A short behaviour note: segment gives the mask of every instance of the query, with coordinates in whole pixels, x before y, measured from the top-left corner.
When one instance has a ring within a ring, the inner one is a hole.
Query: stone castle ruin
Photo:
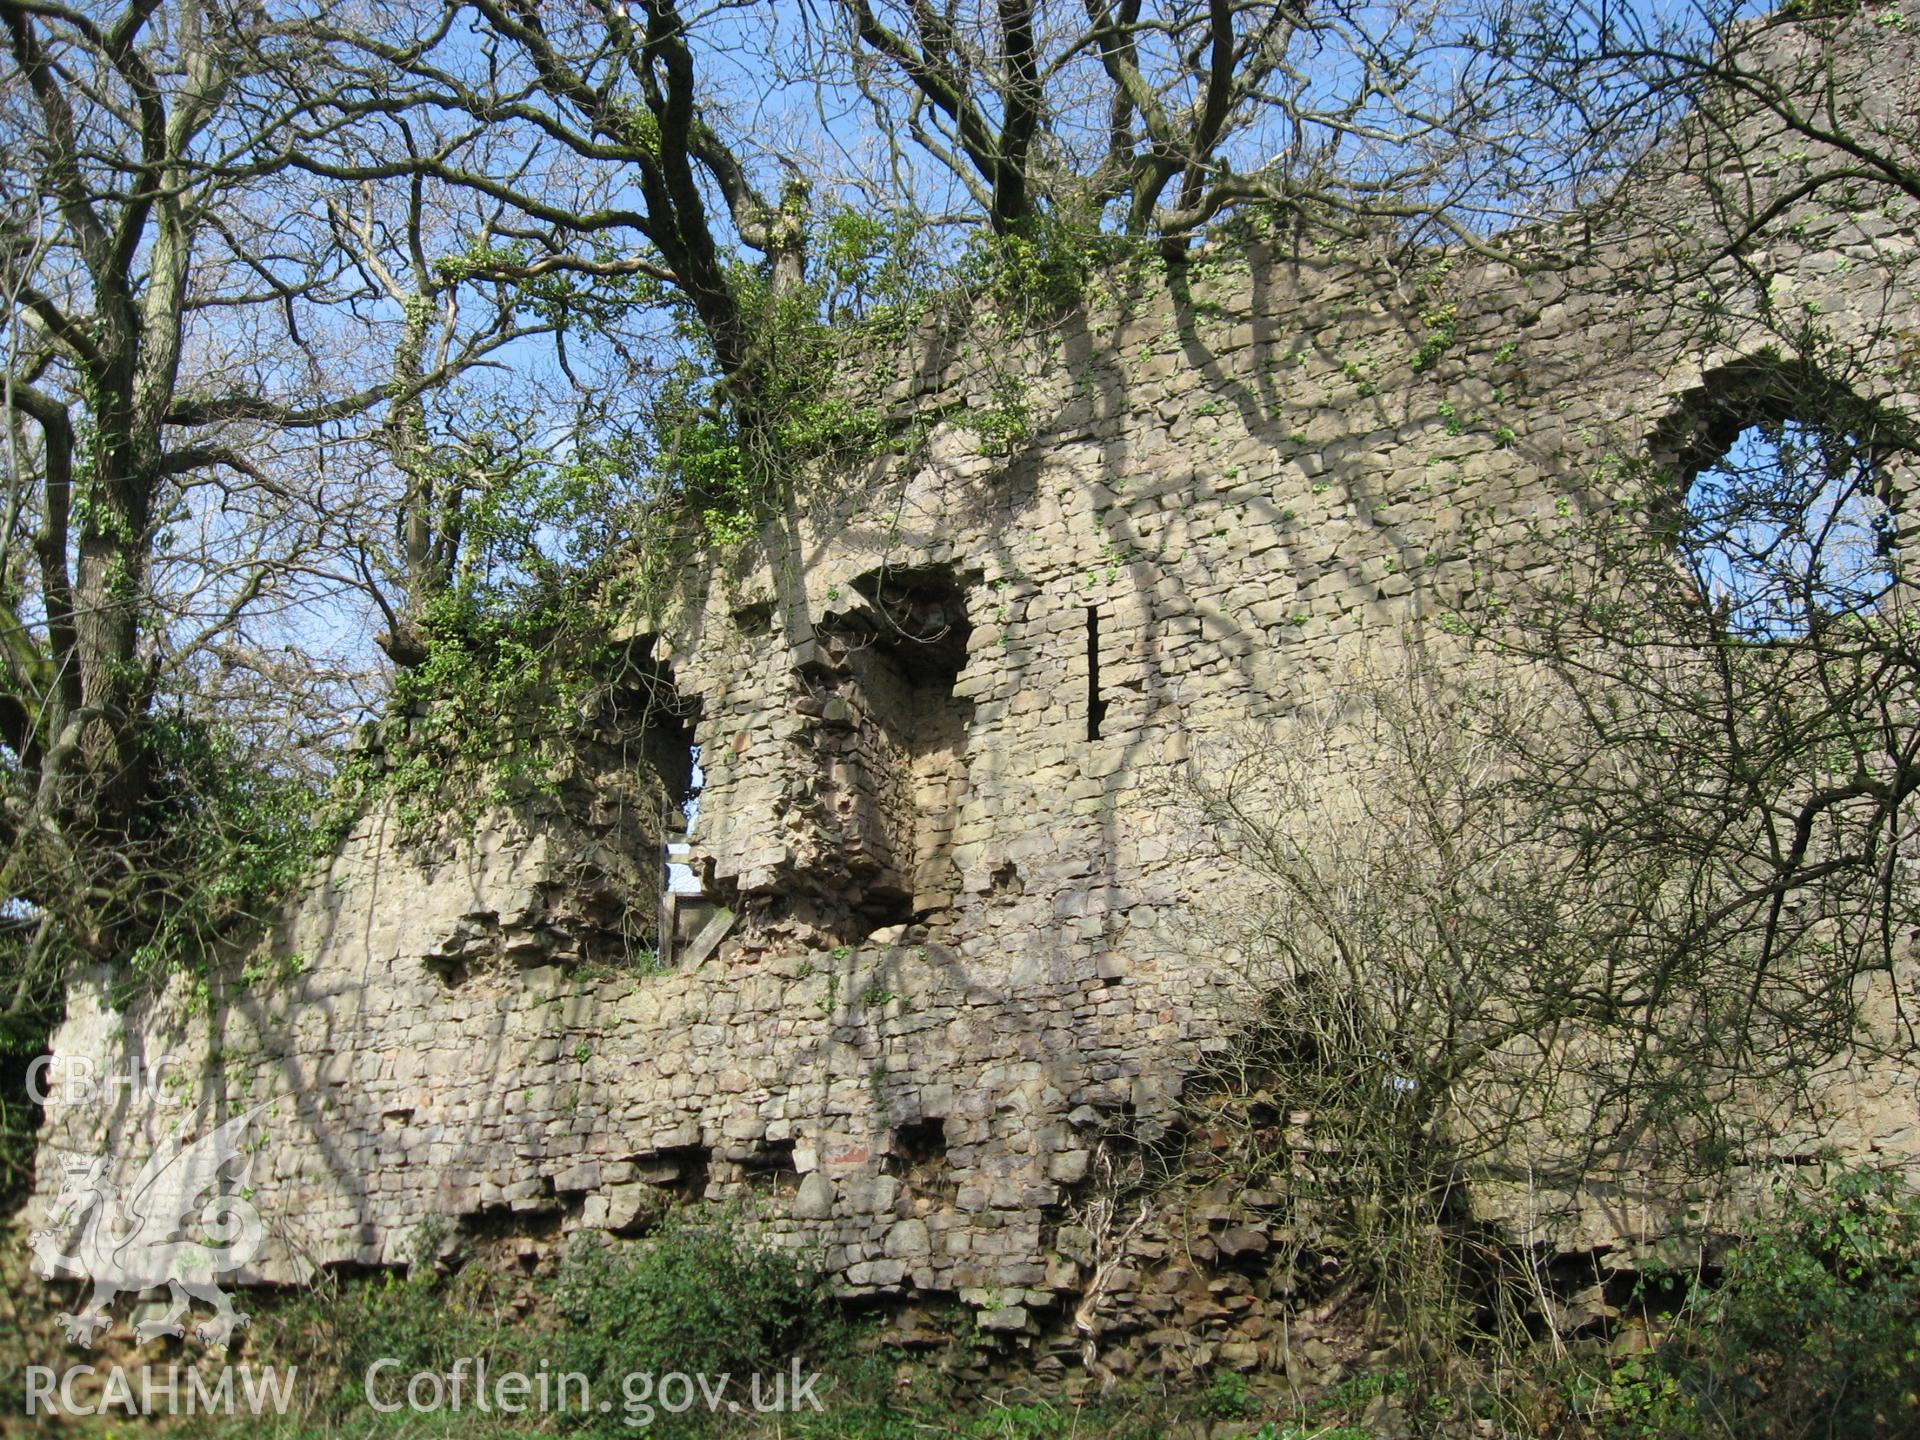
[[[1170,1349],[1244,1366],[1272,1360],[1280,1246],[1259,1186],[1206,1188],[1130,1229],[1098,1202],[1115,1158],[1190,1132],[1189,1084],[1239,1013],[1231,957],[1204,937],[1244,883],[1185,801],[1193,775],[1338,695],[1345,676],[1447,637],[1442,620],[1469,598],[1538,564],[1533,527],[1565,504],[1591,505],[1611,459],[1668,466],[1680,489],[1749,427],[1841,390],[1891,416],[1916,416],[1916,205],[1795,202],[1724,259],[1726,156],[1703,140],[1596,212],[1588,234],[1526,241],[1574,260],[1524,269],[1466,252],[1395,261],[1279,235],[1205,250],[1179,283],[1157,278],[1006,338],[987,325],[917,335],[890,366],[889,413],[930,421],[922,448],[834,481],[740,557],[717,559],[686,602],[624,629],[647,677],[643,745],[583,754],[556,799],[497,813],[429,848],[403,840],[390,808],[369,812],[279,921],[269,943],[284,978],[195,998],[184,983],[116,1011],[106,981],[76,985],[53,1049],[115,1069],[175,1055],[197,1096],[279,1101],[252,1174],[271,1239],[255,1279],[295,1281],[319,1267],[405,1266],[424,1243],[483,1234],[535,1258],[579,1230],[639,1233],[671,1198],[748,1202],[770,1236],[820,1258],[846,1292],[912,1315],[965,1306],[981,1330],[1075,1366]],[[1549,1218],[1489,1193],[1484,1218],[1554,1247],[1632,1247],[1688,1218],[1632,1164]],[[1881,1060],[1840,1086],[1819,1145],[1920,1164],[1920,1066]],[[33,1215],[58,1186],[58,1155],[112,1142],[130,1166],[178,1114],[146,1096],[48,1107]],[[1783,195],[1809,157],[1752,122],[1743,185]],[[1919,71],[1883,47],[1885,103],[1920,111]]]

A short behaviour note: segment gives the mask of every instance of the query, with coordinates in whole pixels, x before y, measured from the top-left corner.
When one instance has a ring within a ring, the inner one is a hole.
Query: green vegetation
[[[612,1435],[639,1433],[632,1421],[650,1401],[628,1376],[731,1376],[727,1389],[749,1412],[752,1377],[792,1376],[794,1366],[821,1373],[820,1398],[858,1406],[884,1390],[850,1325],[831,1304],[820,1277],[790,1255],[755,1240],[740,1216],[731,1211],[670,1211],[648,1238],[632,1244],[588,1243],[571,1248],[554,1276],[519,1282],[474,1260],[441,1274],[428,1255],[442,1237],[428,1237],[411,1272],[357,1280],[328,1279],[301,1295],[259,1309],[237,1360],[300,1369],[297,1405],[282,1420],[205,1420],[176,1426],[181,1435],[278,1437],[444,1435],[525,1433]],[[462,1361],[484,1362],[491,1373],[585,1375],[587,1405],[576,1403],[581,1389],[549,1391],[556,1399],[545,1415],[513,1422],[477,1413],[471,1402],[458,1413],[383,1412],[378,1407],[404,1400],[408,1378],[423,1372],[445,1377]],[[676,1414],[680,1396],[671,1390],[644,1432],[669,1437],[715,1434],[738,1426],[723,1403],[717,1416],[703,1400]],[[530,1322],[518,1318],[528,1299],[538,1306]]]
[[[1457,331],[1457,306],[1449,302],[1423,312],[1420,318],[1426,334],[1412,357],[1412,367],[1416,374],[1433,369],[1455,342]]]
[[[1222,1420],[1243,1420],[1255,1418],[1261,1409],[1245,1376],[1236,1372],[1225,1372],[1215,1377],[1199,1400],[1198,1409],[1203,1415]]]
[[[909,1359],[837,1306],[819,1277],[785,1251],[762,1246],[736,1212],[701,1209],[669,1212],[645,1241],[578,1244],[551,1275],[521,1280],[471,1258],[447,1272],[430,1262],[445,1237],[426,1235],[411,1274],[324,1280],[308,1293],[259,1304],[237,1360],[301,1368],[295,1404],[284,1417],[177,1420],[159,1429],[187,1440],[316,1440],[338,1437],[636,1434],[630,1419],[659,1397],[627,1376],[730,1375],[728,1394],[750,1396],[750,1376],[819,1372],[819,1406],[784,1415],[712,1414],[702,1399],[677,1414],[656,1407],[644,1432],[665,1437],[743,1434],[814,1440],[1160,1440],[1199,1421],[1240,1425],[1253,1440],[1459,1440],[1556,1436],[1569,1440],[1778,1440],[1818,1433],[1887,1440],[1913,1433],[1920,1410],[1920,1195],[1888,1176],[1860,1169],[1835,1176],[1825,1189],[1788,1185],[1744,1241],[1707,1268],[1672,1274],[1650,1266],[1607,1329],[1559,1350],[1545,1342],[1433,1352],[1417,1363],[1374,1361],[1301,1390],[1270,1376],[1221,1371],[1184,1382],[1127,1383],[1079,1401],[977,1389],[943,1374],[939,1355]],[[372,1398],[391,1404],[412,1374],[449,1375],[460,1360],[484,1360],[490,1375],[581,1372],[590,1398],[614,1396],[614,1403],[515,1419],[490,1412],[380,1413],[370,1404],[364,1377],[377,1364]],[[78,1423],[79,1436],[115,1434],[114,1420]]]
[[[142,733],[149,764],[161,779],[151,803],[138,814],[136,832],[146,843],[147,863],[171,881],[150,895],[144,940],[129,957],[136,975],[203,966],[213,945],[239,927],[257,922],[305,873],[319,849],[336,837],[319,805],[322,789],[302,776],[273,773],[244,751],[238,738],[205,720],[175,713],[156,716]]]
[[[503,803],[545,784],[552,768],[577,740],[586,699],[620,672],[619,656],[604,638],[605,615],[580,601],[576,585],[558,581],[540,593],[500,596],[469,590],[448,591],[428,602],[419,620],[424,659],[396,677],[392,718],[385,723],[378,769],[351,761],[342,773],[343,801],[364,803],[387,793],[400,799],[402,824],[417,832],[448,810],[471,817],[482,805]]]
[[[1770,1213],[1760,1216],[1714,1271],[1670,1274],[1648,1267],[1620,1325],[1647,1338],[1615,1359],[1537,1362],[1511,1394],[1514,1421],[1525,1430],[1552,1428],[1581,1440],[1778,1440],[1809,1435],[1897,1438],[1920,1431],[1920,1194],[1895,1177],[1864,1168],[1833,1175],[1825,1187],[1783,1186]]]
[[[582,1246],[569,1255],[555,1294],[555,1316],[560,1326],[554,1366],[588,1376],[592,1394],[620,1394],[624,1377],[635,1372],[719,1376],[776,1376],[791,1359],[804,1358],[810,1368],[848,1357],[850,1340],[833,1310],[823,1280],[786,1252],[764,1248],[748,1238],[731,1215],[692,1217],[673,1211],[643,1246],[622,1252],[602,1245]],[[724,1424],[724,1419],[691,1411],[679,1420],[668,1419],[663,1433],[697,1434]],[[619,1421],[595,1422],[609,1434],[625,1433],[629,1427]]]
[[[326,17],[93,0],[6,9],[6,454],[0,574],[0,1204],[18,1195],[36,1118],[18,1083],[80,965],[105,964],[128,984],[187,974],[209,1000],[210,956],[230,953],[240,985],[272,987],[298,969],[246,945],[355,816],[392,801],[408,836],[558,790],[582,741],[631,740],[665,678],[624,622],[660,615],[703,567],[751,567],[869,461],[913,461],[936,423],[969,429],[989,456],[1023,456],[1052,426],[1007,355],[1052,364],[1088,298],[1164,277],[1173,314],[1138,354],[1155,368],[1244,316],[1203,288],[1248,240],[1289,244],[1295,276],[1337,261],[1344,293],[1315,354],[1376,313],[1372,256],[1500,255],[1509,231],[1563,276],[1592,272],[1567,210],[1681,132],[1679,111],[1730,78],[1797,169],[1784,200],[1744,121],[1696,131],[1719,237],[1683,241],[1646,270],[1713,277],[1768,254],[1775,220],[1801,240],[1920,197],[1909,113],[1859,105],[1862,52],[1900,54],[1908,24],[1885,7],[1800,2],[1760,24],[1732,3],[1675,20],[1573,5],[1566,15],[1233,4],[1102,7],[859,5],[808,7],[555,6],[375,7]],[[1564,575],[1461,602],[1437,627],[1568,687],[1531,709],[1485,692],[1413,717],[1346,696],[1405,775],[1315,819],[1220,791],[1210,817],[1275,883],[1256,1017],[1215,1097],[1241,1176],[1285,1167],[1290,1243],[1336,1262],[1409,1358],[1284,1402],[1238,1373],[1205,1377],[1175,1402],[1187,1416],[1352,1440],[1389,1401],[1434,1433],[1467,1417],[1625,1435],[1892,1433],[1914,1428],[1914,1203],[1885,1182],[1854,1176],[1821,1201],[1797,1194],[1714,1274],[1646,1290],[1643,1349],[1541,1369],[1520,1337],[1548,1323],[1527,1261],[1466,1223],[1461,1186],[1523,1124],[1559,1137],[1646,1136],[1659,1161],[1710,1178],[1739,1153],[1728,1095],[1782,1101],[1854,1043],[1859,995],[1915,928],[1897,845],[1919,788],[1912,623],[1792,573],[1768,577],[1788,624],[1729,624],[1703,538],[1782,555],[1793,495],[1744,482],[1709,507],[1626,465],[1555,483],[1636,492],[1577,545]],[[597,1378],[636,1366],[735,1367],[861,1353],[812,1276],[723,1217],[674,1217],[644,1246],[578,1252],[523,1325],[510,1285],[479,1267],[343,1287],[283,1311],[264,1340],[347,1380],[305,1422],[325,1433],[390,1426],[351,1398],[354,1367],[379,1354],[425,1369],[477,1348],[510,1363],[555,1347]],[[1754,320],[1804,361],[1790,392],[1749,355],[1741,403],[1766,415],[1809,403],[1863,422],[1842,472],[1893,495],[1877,465],[1912,437],[1808,373],[1886,367],[1911,349],[1898,305],[1879,332],[1840,260],[1833,298],[1800,298],[1790,266],[1758,265],[1756,317],[1736,287],[1663,297],[1751,349]],[[961,1416],[868,1379],[800,1434],[1054,1436],[1109,1422],[1030,1395]],[[886,139],[853,178],[803,157],[831,148],[767,128],[774,55],[789,99],[854,100]],[[1412,372],[1440,371],[1463,330],[1443,259],[1415,278]],[[1519,446],[1497,410],[1530,382],[1519,369],[1436,418],[1468,450]],[[900,358],[989,372],[970,400],[899,413]],[[1202,467],[1251,404],[1244,389],[1199,404]],[[1378,395],[1383,363],[1366,348],[1339,361],[1332,402]],[[1155,559],[1113,540],[1077,578],[1090,594]],[[1320,1169],[1276,1141],[1297,1104],[1331,1134]],[[1438,1388],[1461,1355],[1524,1377],[1520,1386]],[[1857,352],[1834,356],[1818,317],[1859,314]],[[1370,496],[1344,472],[1312,484],[1344,513]],[[1683,334],[1634,300],[1622,276],[1620,318]],[[1542,1035],[1591,1041],[1575,1077]],[[1573,532],[1584,515],[1564,496],[1542,524]],[[1503,481],[1552,443],[1542,423]],[[1290,612],[1297,639],[1332,627]],[[1675,601],[1676,555],[1696,583]]]
[[[875,456],[906,454],[926,438],[933,416],[898,421],[866,397],[884,388],[894,343],[929,318],[989,315],[1009,341],[1082,298],[1098,266],[1141,255],[1139,244],[1055,221],[1007,236],[978,236],[958,258],[938,262],[915,222],[835,209],[809,221],[809,247],[818,260],[804,285],[778,292],[758,270],[742,269],[732,281],[757,357],[751,381],[728,377],[702,330],[683,328],[684,352],[636,434],[576,445],[563,460],[501,438],[491,445],[507,478],[465,514],[464,563],[450,585],[428,597],[411,620],[420,657],[395,680],[381,767],[346,767],[341,784],[357,803],[397,795],[407,827],[542,789],[578,734],[580,715],[594,713],[593,697],[617,682],[623,659],[604,637],[609,615],[659,609],[698,545],[727,552],[748,545],[805,483]],[[961,410],[956,422],[977,433],[989,454],[1012,455],[1034,432],[1027,384],[1016,375],[999,374],[987,406]],[[548,552],[554,533],[572,537],[564,556]]]

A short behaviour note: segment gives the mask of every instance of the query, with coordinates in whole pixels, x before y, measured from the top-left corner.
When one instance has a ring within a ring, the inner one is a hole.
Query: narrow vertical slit
[[[1107,703],[1101,695],[1099,660],[1099,614],[1095,607],[1086,607],[1087,635],[1087,736],[1089,741],[1100,739],[1102,725],[1107,709]]]

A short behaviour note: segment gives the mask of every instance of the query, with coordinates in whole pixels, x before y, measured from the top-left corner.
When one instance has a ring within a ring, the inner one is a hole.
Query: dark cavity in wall
[[[900,1125],[893,1133],[885,1167],[888,1173],[899,1174],[914,1167],[936,1162],[944,1162],[947,1150],[944,1119],[930,1117]]]
[[[689,1145],[662,1149],[636,1157],[633,1162],[638,1182],[658,1187],[684,1202],[697,1203],[706,1198],[711,1176],[712,1154],[705,1146]]]
[[[930,1117],[902,1125],[893,1132],[883,1163],[883,1173],[899,1178],[910,1197],[932,1201],[950,1200],[958,1187],[949,1160],[944,1119]]]
[[[794,1143],[790,1140],[768,1142],[742,1162],[747,1186],[753,1190],[780,1193],[791,1193],[797,1190],[801,1180],[794,1156]]]
[[[697,726],[700,708],[698,698],[682,695],[669,665],[644,652],[630,655],[612,697],[622,739],[630,752],[637,748],[638,758],[658,784],[655,800],[662,831],[685,832],[697,794]]]
[[[582,1205],[579,1196],[563,1197],[553,1194],[551,1179],[542,1177],[542,1193],[529,1208],[494,1207],[460,1215],[451,1234],[434,1241],[429,1234],[416,1239],[416,1253],[411,1257],[415,1264],[455,1263],[462,1254],[470,1254],[492,1269],[511,1264],[530,1274],[549,1250],[558,1243],[570,1218],[577,1218]]]
[[[456,1220],[456,1238],[482,1242],[522,1239],[547,1239],[558,1237],[568,1209],[555,1197],[532,1209],[512,1209],[503,1205],[462,1214]]]
[[[851,581],[851,593],[823,627],[845,654],[820,704],[830,804],[842,838],[856,933],[932,918],[948,908],[959,887],[959,873],[951,858],[953,829],[968,790],[966,755],[973,703],[955,694],[971,633],[962,578],[947,566],[876,570]]]
[[[775,606],[771,601],[754,601],[740,605],[732,611],[732,619],[737,629],[744,635],[762,635],[771,632]]]
[[[659,965],[672,965],[693,936],[699,934],[717,909],[688,860],[690,835],[697,813],[702,781],[698,735],[700,700],[681,693],[670,666],[652,656],[646,641],[629,655],[611,695],[625,766],[638,778],[633,802],[643,840],[635,858],[646,868],[645,903],[635,905],[629,917],[629,949],[651,952]]]
[[[1108,703],[1102,696],[1100,669],[1100,616],[1096,607],[1088,606],[1086,610],[1086,647],[1087,693],[1086,707],[1087,739],[1091,741],[1101,739],[1101,728],[1106,716]]]

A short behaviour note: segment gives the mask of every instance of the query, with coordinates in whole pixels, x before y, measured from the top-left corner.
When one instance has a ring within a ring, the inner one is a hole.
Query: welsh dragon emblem
[[[164,1315],[135,1327],[141,1340],[183,1335],[192,1299],[213,1306],[215,1315],[195,1331],[210,1346],[225,1346],[248,1317],[236,1311],[216,1280],[248,1262],[259,1251],[265,1227],[244,1191],[251,1157],[240,1147],[246,1128],[271,1100],[189,1142],[176,1137],[163,1141],[132,1182],[122,1188],[108,1178],[109,1155],[71,1157],[47,1227],[31,1234],[36,1273],[46,1280],[65,1275],[93,1281],[93,1292],[79,1313],[57,1316],[68,1339],[91,1348],[97,1333],[111,1324],[110,1307],[117,1296],[166,1286],[173,1304]],[[205,1240],[184,1238],[187,1218],[202,1196],[211,1194],[197,1215]],[[75,1252],[61,1254],[56,1229],[79,1227]]]

